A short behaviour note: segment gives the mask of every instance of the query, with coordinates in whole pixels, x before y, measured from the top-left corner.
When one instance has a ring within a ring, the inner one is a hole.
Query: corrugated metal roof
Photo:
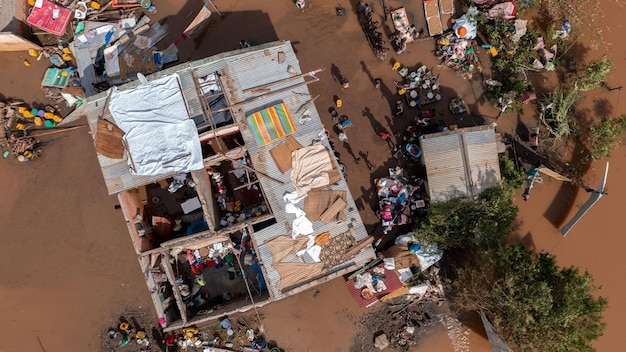
[[[276,300],[284,296],[277,288],[281,278],[278,273],[272,266],[272,257],[265,245],[266,241],[277,236],[288,235],[286,223],[289,227],[295,216],[284,212],[283,194],[296,190],[289,177],[289,172],[281,174],[268,151],[281,141],[259,147],[246,121],[241,126],[241,133],[246,144],[253,167],[257,170],[273,178],[283,181],[283,185],[263,177],[259,179],[276,219],[277,224],[254,233],[253,238],[266,271],[268,284]],[[300,74],[299,63],[290,43],[286,41],[282,44],[260,52],[240,56],[228,63],[228,71],[234,85],[232,91],[226,90],[229,101],[233,103],[252,98],[253,94],[243,94],[242,90],[277,81],[293,76],[287,72],[287,66],[292,66]],[[343,179],[331,189],[347,191],[347,208],[345,212],[347,221],[340,223],[333,222],[329,223],[313,222],[315,234],[330,232],[332,237],[348,230],[351,219],[355,219],[356,240],[361,241],[368,237],[368,235],[346,183]],[[307,86],[303,85],[294,89],[273,95],[271,99],[255,101],[244,105],[242,109],[245,113],[243,117],[279,102],[284,102],[292,114],[311,98]],[[302,125],[298,123],[299,116],[292,115],[298,129],[292,136],[304,146],[310,145],[313,141],[318,139],[318,133],[324,129],[315,106],[310,106],[311,120]],[[376,256],[371,246],[342,267],[357,263],[361,264]],[[275,85],[271,88],[274,91],[304,82],[304,78]],[[277,58],[278,51],[285,53],[285,63],[279,64]],[[302,262],[299,258],[292,256],[284,261]],[[325,274],[329,274],[341,268],[341,266]],[[327,141],[323,141],[324,145],[329,148]]]
[[[244,103],[233,110],[234,120],[238,123],[249,154],[252,167],[259,172],[284,182],[278,183],[260,175],[259,180],[277,222],[276,224],[254,233],[252,236],[267,274],[266,280],[276,300],[285,296],[277,289],[280,278],[277,271],[272,268],[272,258],[264,243],[274,237],[288,234],[286,224],[290,225],[294,218],[292,214],[285,214],[283,195],[295,190],[288,173],[281,174],[268,151],[281,141],[274,142],[262,147],[258,146],[246,121],[245,116],[283,101],[292,114],[297,130],[292,136],[304,146],[310,145],[324,129],[315,106],[309,105],[311,119],[302,126],[299,122],[299,116],[295,116],[295,112],[311,98],[303,77],[280,83],[272,87],[273,92],[300,84],[295,88],[272,94],[266,98]],[[225,96],[230,105],[239,104],[256,96],[252,93],[243,93],[243,90],[293,77],[287,70],[290,65],[297,71],[296,75],[301,73],[299,62],[289,41],[281,41],[221,54],[208,58],[176,66],[148,76],[150,80],[176,72],[180,77],[182,89],[192,117],[202,113],[201,107],[192,72],[199,78],[214,72],[220,72]],[[163,175],[156,178],[134,176],[129,173],[126,160],[114,160],[98,155],[108,189],[111,194],[150,183],[167,177]],[[332,237],[349,230],[348,223],[354,225],[357,242],[366,239],[368,235],[346,182],[342,179],[338,184],[331,186],[335,190],[347,190],[347,207],[345,213],[347,221],[326,223],[318,222],[313,223],[315,234],[329,231]],[[90,97],[86,104],[75,112],[78,116],[87,115],[91,131],[95,131],[97,119],[102,114],[106,97],[105,93]],[[326,276],[346,267],[359,266],[376,257],[374,251],[369,245],[353,259],[327,272]],[[278,63],[278,52],[285,53],[285,63]],[[119,88],[123,90],[134,87],[139,83],[133,82]],[[301,259],[294,256],[286,260],[296,261]],[[328,141],[323,140],[325,147],[330,148]]]
[[[425,135],[419,140],[423,153],[423,158],[427,174],[429,194],[432,201],[444,201],[456,197],[463,196],[473,198],[485,189],[498,185],[501,180],[494,127],[490,125],[465,128]]]

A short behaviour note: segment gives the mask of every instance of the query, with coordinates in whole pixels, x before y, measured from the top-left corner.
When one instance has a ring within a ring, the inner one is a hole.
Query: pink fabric
[[[489,18],[514,19],[516,14],[516,5],[514,1],[506,2],[494,5],[493,7],[488,10],[487,17]]]
[[[27,19],[27,23],[31,25],[54,35],[61,36],[65,33],[65,30],[72,16],[71,10],[55,4],[47,0],[43,0],[42,6],[39,8],[33,7],[31,12]],[[58,10],[59,14],[57,18],[53,18],[54,10]]]

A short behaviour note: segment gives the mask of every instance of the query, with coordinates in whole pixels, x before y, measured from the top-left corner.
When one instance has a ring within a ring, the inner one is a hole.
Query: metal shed
[[[485,125],[458,129],[425,135],[420,138],[420,145],[423,151],[422,159],[427,175],[428,192],[432,201],[444,201],[458,197],[474,198],[485,189],[499,185],[501,178],[494,125]]]

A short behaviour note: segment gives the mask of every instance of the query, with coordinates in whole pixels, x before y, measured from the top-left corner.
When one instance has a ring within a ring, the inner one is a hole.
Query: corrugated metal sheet
[[[419,141],[423,151],[423,158],[427,173],[429,194],[433,201],[444,201],[459,196],[474,197],[485,189],[498,185],[501,180],[494,127],[490,125],[465,128],[426,135]]]
[[[176,72],[180,77],[183,93],[192,117],[203,113],[192,73],[199,77],[215,72],[220,72],[226,98],[230,105],[240,103],[254,97],[252,93],[244,94],[242,90],[292,77],[287,71],[288,66],[292,67],[300,74],[300,65],[289,41],[270,43],[246,49],[221,54],[201,60],[176,66],[148,76],[150,80]],[[292,114],[311,98],[306,84],[300,86],[243,105],[232,110],[235,121],[240,123],[241,133],[248,149],[252,166],[260,172],[282,181],[281,184],[259,175],[260,184],[264,191],[277,223],[253,234],[252,238],[259,251],[259,255],[266,270],[266,279],[275,299],[283,298],[283,294],[277,290],[280,277],[272,267],[272,258],[264,243],[274,237],[288,234],[286,225],[290,225],[294,218],[292,214],[285,214],[282,195],[295,190],[288,173],[282,174],[278,169],[269,153],[270,149],[277,145],[278,141],[262,147],[258,146],[248,126],[246,119],[247,115],[283,101]],[[134,176],[129,173],[126,160],[116,160],[97,155],[110,194],[147,184],[168,177],[164,175],[155,178]],[[347,221],[340,223],[325,223],[317,222],[313,223],[316,234],[328,231],[335,236],[349,229],[348,224],[354,223],[357,242],[366,239],[368,235],[345,180],[341,181],[331,189],[347,191],[347,208],[345,212]],[[292,115],[298,131],[292,136],[303,145],[310,145],[324,129],[315,106],[309,106],[311,120],[302,126],[299,122],[299,116]],[[99,94],[93,97],[80,109],[76,111],[76,115],[86,115],[92,132],[95,131],[98,117],[102,115],[106,94]],[[368,247],[351,260],[327,272],[326,276],[348,267],[359,266],[376,256],[373,249]],[[304,79],[300,78],[272,86],[272,92],[304,83]],[[278,52],[285,53],[285,63],[278,64]],[[123,90],[138,86],[136,81],[118,88]],[[286,260],[296,261],[302,260],[294,256]],[[329,149],[327,140],[321,142]]]
[[[284,296],[277,288],[281,278],[278,273],[272,266],[272,257],[264,243],[275,236],[288,235],[287,230],[295,216],[284,212],[283,194],[296,190],[289,178],[289,172],[281,174],[268,151],[280,142],[280,140],[262,147],[258,146],[246,122],[241,124],[241,133],[246,143],[253,168],[285,183],[281,184],[259,176],[260,181],[276,219],[277,224],[257,232],[252,236],[266,271],[268,284],[276,300]],[[290,43],[285,41],[282,45],[268,48],[264,51],[242,55],[228,62],[228,71],[233,84],[232,91],[227,90],[227,97],[232,104],[252,98],[251,94],[243,94],[242,90],[291,77],[287,70],[289,65],[296,69],[300,75],[299,63]],[[348,221],[341,223],[331,223],[313,222],[315,234],[329,231],[333,237],[346,231],[351,219],[355,219],[356,240],[360,241],[368,236],[345,180],[331,188],[338,190],[346,190],[348,207],[345,211]],[[246,115],[283,101],[292,114],[303,104],[310,99],[308,88],[304,85],[272,96],[268,99],[255,101],[244,105],[242,109]],[[303,145],[310,145],[318,136],[323,127],[316,108],[311,107],[310,111],[312,119],[302,126],[298,122],[299,116],[292,115],[298,130],[292,136]],[[374,249],[368,248],[344,266],[364,262],[375,257]],[[275,85],[271,88],[274,91],[304,82],[303,78]],[[277,58],[278,51],[285,53],[285,63],[279,64]],[[284,260],[298,262],[300,258],[293,256]],[[326,147],[330,148],[327,141],[323,141]],[[297,92],[302,94],[292,94]]]
[[[493,129],[478,131],[471,131],[463,134],[463,138],[466,148],[467,159],[469,162],[468,169],[471,174],[472,195],[476,196],[485,189],[493,187],[499,184],[501,179],[495,134]]]

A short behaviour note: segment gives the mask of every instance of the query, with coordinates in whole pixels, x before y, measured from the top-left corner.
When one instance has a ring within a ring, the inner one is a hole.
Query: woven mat
[[[292,119],[292,117],[284,103],[283,102],[250,115],[247,118],[251,130],[259,146],[263,146],[295,132],[296,131],[296,127]]]
[[[385,268],[385,277],[384,282],[387,289],[381,292],[375,293],[371,299],[364,299],[361,295],[361,289],[356,289],[354,286],[355,279],[352,279],[345,282],[345,284],[351,295],[362,309],[371,305],[386,295],[399,289],[402,285],[395,271],[390,271]],[[382,264],[378,266],[382,268]]]
[[[290,135],[286,137],[285,142],[280,144],[269,151],[272,157],[280,172],[284,173],[292,168],[291,160],[292,152],[303,147],[297,140]]]
[[[338,198],[342,198],[345,202],[346,198],[346,191],[320,190],[311,190],[305,199],[304,205],[304,209],[307,218],[311,221],[321,221],[320,215]],[[336,221],[345,220],[345,212],[340,211],[334,220]]]

